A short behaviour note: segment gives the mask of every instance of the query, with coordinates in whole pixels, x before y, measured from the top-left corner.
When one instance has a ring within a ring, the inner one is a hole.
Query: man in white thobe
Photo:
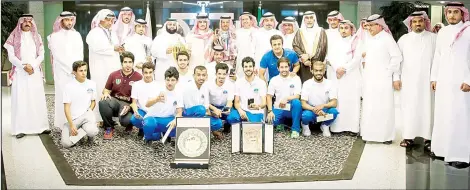
[[[241,78],[245,76],[244,70],[242,66],[242,59],[246,57],[254,57],[255,53],[255,34],[257,30],[258,26],[256,17],[249,12],[245,12],[238,18],[241,23],[241,28],[237,29],[236,32],[237,40],[236,38],[237,55],[237,59],[235,69],[236,67],[236,74],[237,78]],[[256,70],[254,75],[257,75]]]
[[[448,162],[452,166],[458,168],[468,167],[470,160],[470,60],[470,24],[469,13],[462,3],[450,3],[446,5],[444,12],[449,25],[441,29],[438,34],[436,41],[436,49],[433,62],[431,74],[432,87],[435,91],[435,102],[434,123],[432,137],[432,144],[431,148],[433,156],[444,157],[444,161]]]
[[[135,20],[135,27],[132,35],[126,38],[124,42],[124,48],[129,52],[133,53],[135,61],[134,62],[134,70],[142,74],[142,65],[146,62],[152,62],[151,52],[152,39],[146,35],[149,31],[146,20],[141,19]]]
[[[291,17],[287,17],[279,24],[278,28],[283,34],[284,41],[283,48],[292,49],[293,49],[292,44],[295,35],[299,28],[299,26],[295,18]]]
[[[176,19],[169,18],[165,23],[160,31],[163,31],[153,40],[151,48],[151,53],[154,58],[156,58],[155,65],[155,81],[160,82],[164,82],[164,74],[167,69],[171,67],[176,67],[176,63],[177,57],[176,57],[179,51],[186,51],[185,42],[184,38],[180,34],[176,33],[179,26]]]
[[[76,21],[76,17],[72,12],[64,11],[57,17],[53,27],[53,33],[48,36],[48,44],[51,54],[51,63],[53,68],[55,93],[55,108],[54,121],[55,127],[61,127],[67,122],[65,117],[64,110],[63,97],[62,98],[64,86],[75,79],[72,71],[72,66],[75,61],[82,61],[84,56],[83,53],[83,43],[81,35],[74,28]]]
[[[216,65],[220,63],[223,63],[225,55],[224,48],[221,46],[217,46],[219,45],[212,47],[213,54],[213,58],[212,56],[211,62],[207,63],[205,66],[207,70],[208,77],[208,81],[212,81],[216,79]],[[227,76],[226,81],[231,82],[235,82],[236,79],[234,75],[229,72],[234,70],[232,70],[232,66],[230,64],[226,64],[228,65]],[[232,79],[232,81],[229,80]]]
[[[398,82],[393,80],[398,80],[398,74],[402,57],[400,50],[389,30],[382,16],[375,14],[367,18],[370,26],[369,31],[371,37],[367,42],[367,48],[363,50],[365,59],[365,63],[363,71],[363,104],[361,122],[360,121],[362,140],[367,141],[382,142],[386,144],[391,144],[395,136],[395,130],[394,87]]]
[[[91,29],[86,38],[86,42],[89,47],[89,65],[91,78],[96,84],[96,89],[98,93],[101,93],[105,87],[109,74],[115,71],[120,69],[120,60],[119,53],[123,52],[124,48],[118,44],[118,40],[116,34],[110,30],[115,18],[114,13],[108,9],[104,9],[99,11],[93,19]],[[102,121],[101,116],[99,113],[99,104],[97,104],[97,109],[93,109],[96,115],[96,119],[99,123]]]
[[[191,31],[187,37],[186,36],[186,41],[187,45],[190,55],[190,69],[192,69],[199,65],[204,65],[207,61],[205,56],[207,48],[210,48],[213,32],[210,28],[210,21],[206,13],[200,13],[196,18],[194,23],[195,23]]]
[[[223,47],[223,61],[231,67],[233,67],[236,56],[237,51],[236,44],[236,36],[235,31],[236,33],[235,27],[233,24],[232,17],[224,15],[220,17],[219,25],[219,29],[215,30],[211,43],[211,47],[207,48],[206,53],[206,58],[207,62],[211,62],[215,52],[214,49],[215,46],[219,46]]]
[[[340,12],[335,10],[336,11],[331,11],[327,16],[327,22],[329,26],[329,29],[325,30],[328,40],[328,46],[327,55],[326,59],[328,64],[327,65],[327,78],[333,82],[337,82],[336,71],[333,67],[330,62],[331,59],[335,59],[329,53],[334,51],[338,48],[341,48],[337,46],[341,42],[338,42],[342,40],[342,36],[340,34],[339,29],[338,31],[339,24],[344,18]]]
[[[425,139],[425,150],[430,151],[432,128],[432,115],[433,111],[432,104],[433,100],[432,98],[433,94],[429,86],[432,62],[435,49],[436,35],[431,32],[431,22],[425,11],[419,11],[411,14],[403,23],[407,26],[409,33],[404,35],[399,39],[398,44],[403,56],[403,60],[401,64],[401,72],[400,80],[402,84],[400,96],[400,100],[403,130],[403,140],[399,146],[406,147],[413,145],[415,137],[421,137]]]
[[[112,30],[116,33],[118,40],[118,44],[121,45],[125,42],[125,39],[133,34],[135,22],[134,24],[135,19],[135,16],[131,8],[127,7],[125,7],[121,9],[117,19],[119,19],[114,24]]]
[[[337,48],[333,51],[329,52],[330,58],[330,63],[335,71],[335,77],[337,80],[338,102],[337,109],[339,113],[341,113],[331,127],[331,132],[339,133],[342,132],[347,132],[352,136],[356,136],[359,131],[360,117],[361,95],[362,78],[360,70],[360,65],[361,55],[356,51],[357,43],[353,43],[357,37],[355,34],[356,30],[354,24],[348,20],[344,20],[339,23],[339,30],[342,38],[336,42]]]
[[[7,39],[4,47],[8,53],[8,58],[13,66],[10,72],[9,76],[12,81],[11,92],[11,132],[17,138],[21,138],[28,134],[36,134],[41,133],[46,134],[50,133],[48,123],[46,102],[41,67],[41,63],[44,58],[44,49],[41,37],[37,30],[36,24],[33,19],[33,15],[21,15],[15,28]]]
[[[260,27],[257,31],[254,38],[255,42],[255,70],[259,70],[260,66],[260,62],[265,53],[271,50],[271,47],[270,38],[275,35],[283,36],[283,34],[278,30],[276,28],[278,24],[274,14],[270,12],[266,12],[263,16],[260,21],[259,26]]]

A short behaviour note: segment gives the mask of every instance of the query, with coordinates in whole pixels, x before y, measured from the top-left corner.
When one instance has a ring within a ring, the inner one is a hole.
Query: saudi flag
[[[259,23],[261,18],[262,18],[262,13],[261,2],[260,2],[258,7],[257,16],[258,23]]]
[[[149,1],[147,1],[147,5],[146,14],[145,21],[146,19],[148,31],[147,32],[147,36],[153,39],[152,34],[152,29],[151,18],[150,14]]]

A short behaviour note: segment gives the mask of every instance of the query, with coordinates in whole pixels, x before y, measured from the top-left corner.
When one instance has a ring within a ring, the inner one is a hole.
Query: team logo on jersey
[[[87,93],[91,93],[89,94],[93,93],[93,89],[92,88],[88,88],[87,91]]]
[[[226,89],[225,91],[224,89],[223,94],[227,94],[228,93]]]
[[[201,98],[204,99],[204,95],[202,93]]]
[[[326,91],[325,94],[327,96],[329,96],[329,91]]]
[[[294,88],[294,84],[292,84],[291,83],[290,88]]]
[[[257,88],[255,88],[254,91],[256,93],[258,93],[259,89]]]
[[[121,79],[116,79],[115,82],[118,86],[121,82]]]
[[[173,106],[176,106],[177,105],[177,101],[174,101],[173,104]]]

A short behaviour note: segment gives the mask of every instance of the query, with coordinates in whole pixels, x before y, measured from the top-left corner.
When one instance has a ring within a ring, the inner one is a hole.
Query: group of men
[[[219,129],[244,121],[273,123],[279,131],[285,129],[286,119],[291,119],[291,137],[310,136],[309,124],[316,123],[319,116],[333,116],[320,124],[324,136],[343,132],[362,136],[363,140],[390,144],[395,136],[394,91],[401,91],[401,112],[403,116],[404,140],[399,144],[404,147],[412,146],[414,137],[424,137],[425,148],[437,157],[442,157],[454,167],[467,167],[470,160],[470,89],[470,25],[468,11],[462,3],[453,2],[446,5],[444,14],[449,25],[442,28],[437,35],[431,32],[430,20],[425,12],[414,12],[403,22],[410,30],[396,42],[382,16],[375,14],[363,19],[357,31],[353,23],[343,18],[340,12],[332,10],[327,19],[330,28],[326,30],[319,26],[314,11],[304,12],[300,28],[294,18],[286,17],[279,26],[273,13],[264,14],[259,24],[254,16],[246,12],[239,17],[241,28],[235,28],[231,17],[221,16],[218,30],[210,30],[208,14],[199,14],[190,33],[185,38],[177,32],[180,26],[176,19],[168,19],[159,35],[152,42],[144,20],[136,19],[130,8],[123,8],[116,22],[116,17],[111,10],[103,9],[93,19],[92,28],[86,39],[89,49],[89,64],[83,62],[83,43],[79,33],[74,30],[75,14],[65,11],[58,17],[48,38],[53,63],[56,95],[55,126],[62,128],[62,144],[67,148],[74,144],[69,138],[78,134],[82,128],[92,141],[97,132],[100,121],[105,129],[104,139],[112,139],[115,126],[122,125],[129,134],[135,126],[146,143],[160,139],[170,129],[170,137],[175,137],[176,117],[211,117],[211,131],[216,138],[224,138]],[[32,15],[23,15],[4,46],[14,67],[12,71],[12,131],[19,139],[26,134],[49,133],[41,71],[44,49]],[[91,80],[86,79],[87,65],[91,68]],[[38,113],[30,116],[30,110]]]

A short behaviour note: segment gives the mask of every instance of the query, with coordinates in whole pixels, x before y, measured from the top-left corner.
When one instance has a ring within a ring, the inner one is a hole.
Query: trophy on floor
[[[176,118],[176,139],[175,156],[174,160],[170,165],[171,168],[183,168],[204,169],[208,169],[209,165],[210,155],[210,118],[200,118],[184,117]]]
[[[274,143],[273,139],[274,139],[273,125],[265,123],[259,122],[241,122],[243,123],[232,124],[231,131],[232,137],[232,153],[238,152],[245,153],[252,153],[256,154],[265,153],[273,153]]]

